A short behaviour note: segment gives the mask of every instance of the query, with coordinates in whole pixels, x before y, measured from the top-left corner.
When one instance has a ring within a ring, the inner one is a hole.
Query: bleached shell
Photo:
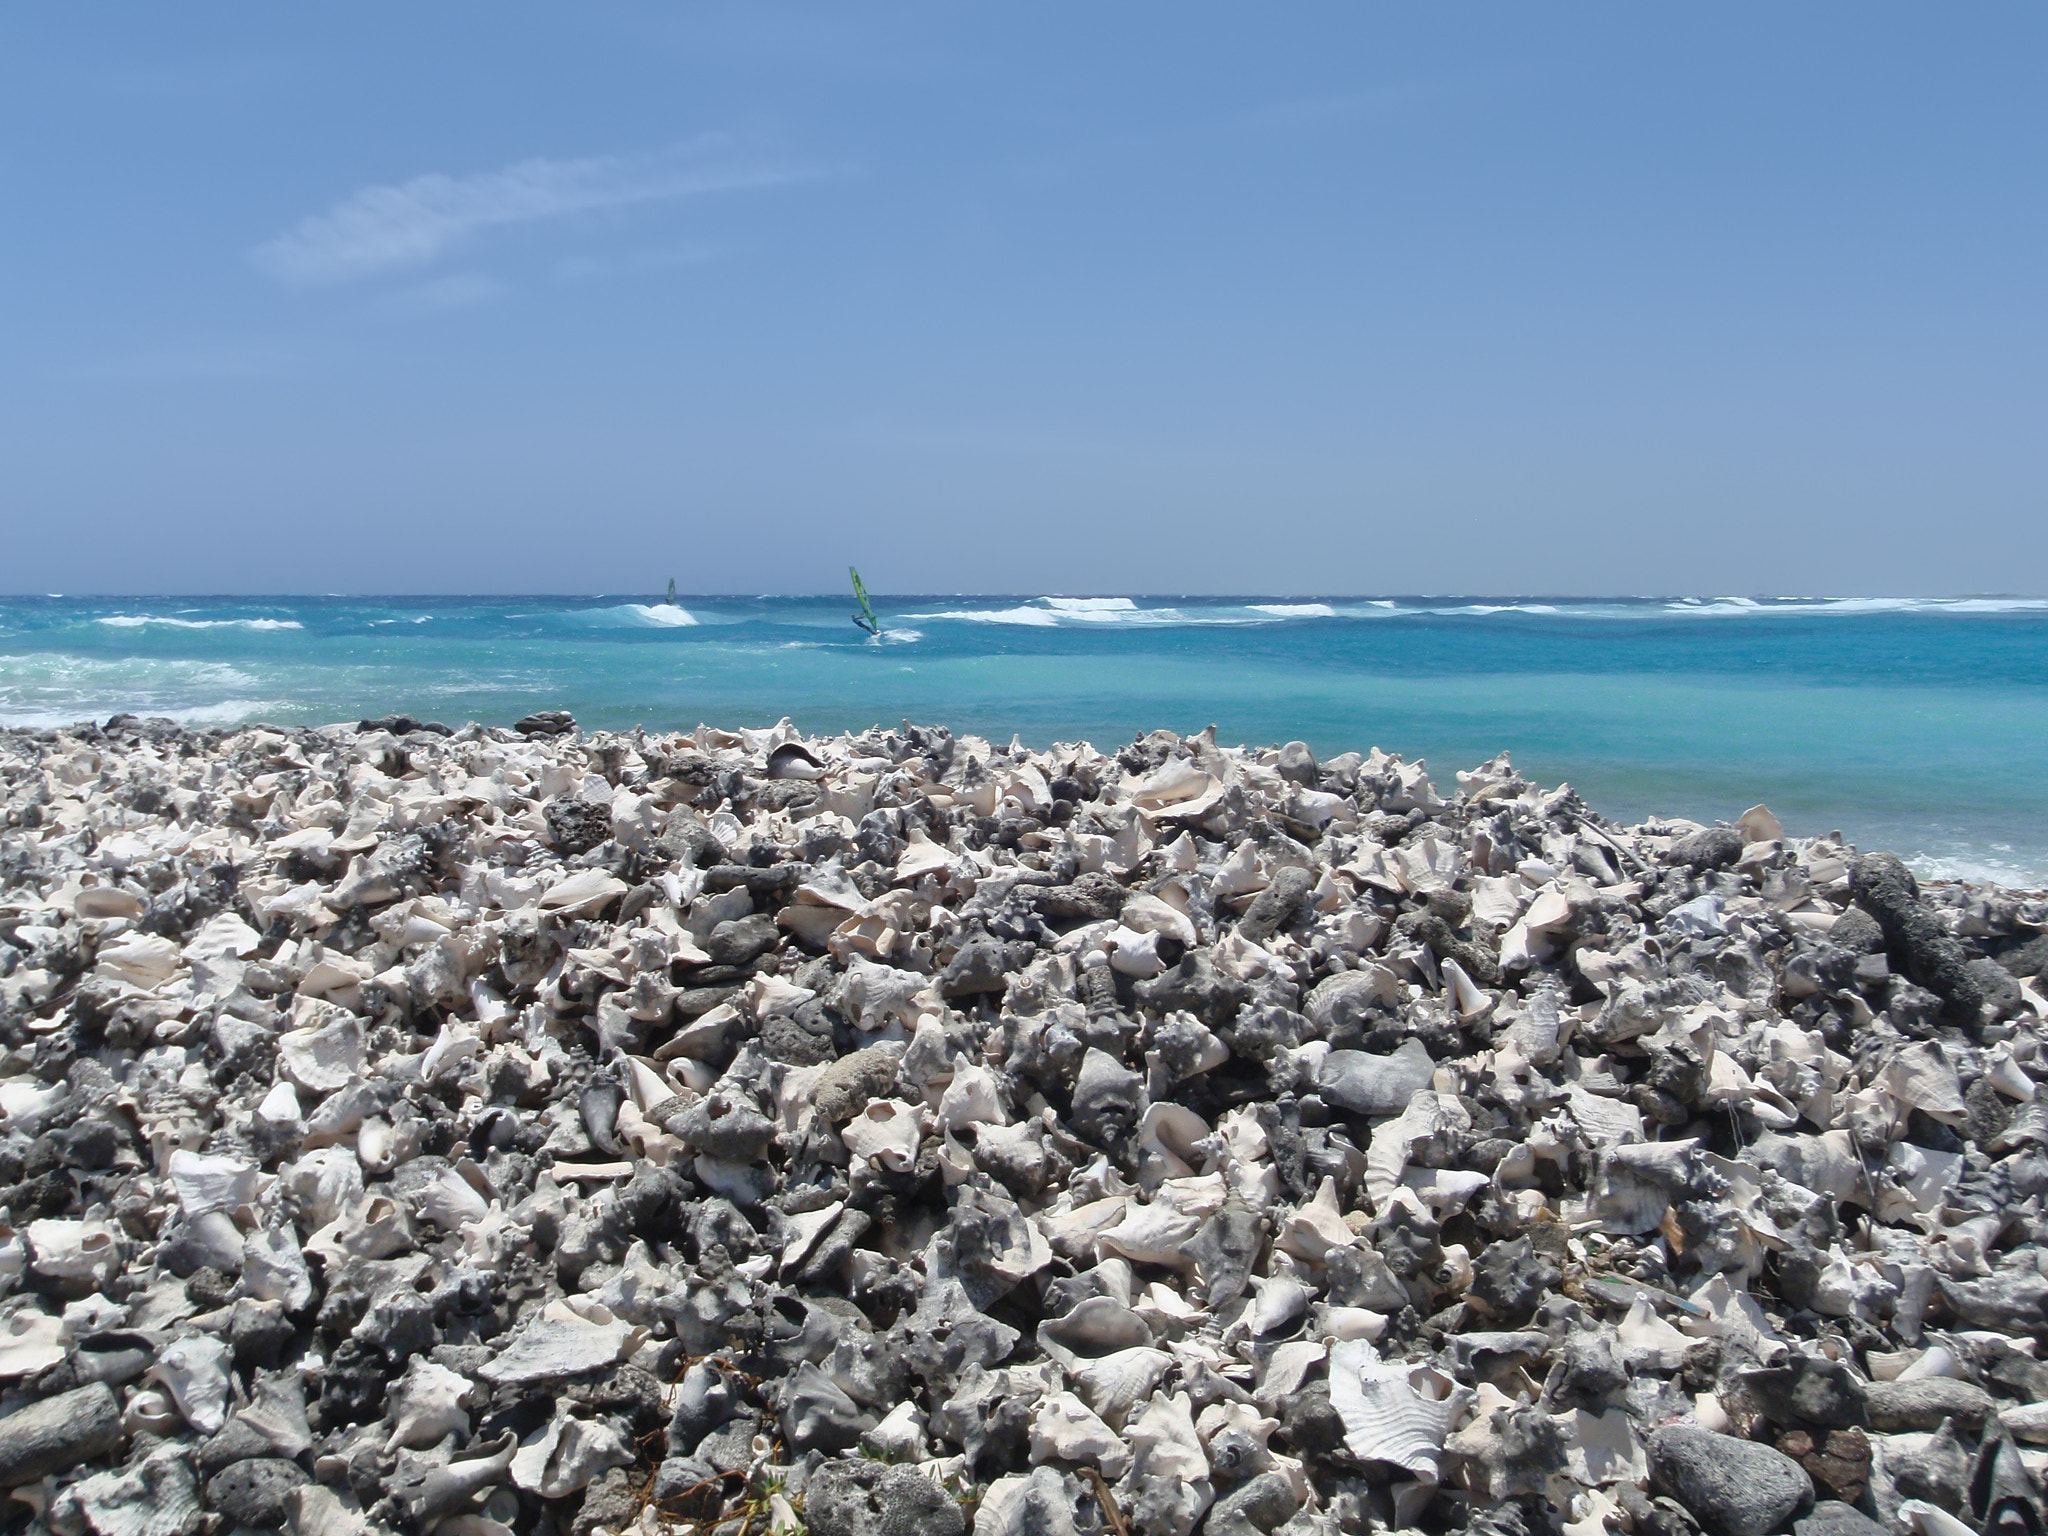
[[[1469,1401],[1472,1392],[1433,1367],[1381,1362],[1369,1344],[1349,1340],[1330,1347],[1330,1402],[1344,1424],[1346,1448],[1362,1460],[1384,1462],[1433,1481],[1438,1476],[1438,1460],[1451,1425]]]
[[[1255,1277],[1251,1282],[1257,1296],[1245,1316],[1254,1337],[1264,1336],[1292,1323],[1306,1312],[1313,1292],[1291,1274],[1278,1274],[1268,1277]]]
[[[1165,969],[1165,963],[1159,951],[1160,934],[1152,931],[1138,932],[1116,924],[1098,941],[1112,968],[1121,973],[1142,980],[1157,976]]]
[[[1062,1317],[1041,1322],[1036,1335],[1043,1351],[1072,1370],[1083,1360],[1098,1358],[1125,1349],[1149,1346],[1154,1342],[1151,1329],[1136,1311],[1111,1296],[1101,1295],[1084,1298]]]
[[[317,1097],[338,1091],[362,1074],[364,1040],[361,1020],[346,1015],[318,1026],[289,1031],[277,1038],[277,1068],[300,1089]]]
[[[1159,1393],[1132,1415],[1125,1436],[1133,1455],[1133,1464],[1124,1484],[1132,1491],[1147,1484],[1162,1536],[1189,1536],[1214,1498],[1207,1455],[1191,1413],[1187,1393]]]
[[[512,1457],[510,1471],[517,1486],[547,1499],[562,1498],[585,1487],[610,1468],[632,1465],[634,1452],[608,1423],[578,1419],[562,1414],[525,1444]]]
[[[1193,1260],[1186,1247],[1201,1225],[1201,1219],[1158,1199],[1148,1204],[1127,1200],[1124,1219],[1100,1234],[1097,1245],[1102,1253],[1119,1255],[1138,1263],[1150,1263],[1178,1269],[1192,1268]]]
[[[402,1207],[385,1195],[370,1193],[361,1198],[306,1239],[305,1251],[318,1255],[330,1266],[346,1265],[356,1261],[383,1258],[413,1247],[410,1223]]]
[[[181,945],[157,934],[130,933],[97,951],[96,974],[145,990],[153,990],[171,979],[179,970],[182,960]]]
[[[309,1151],[282,1170],[282,1183],[312,1226],[325,1226],[361,1197],[365,1187],[361,1165],[351,1148],[332,1146]]]
[[[977,1123],[1000,1124],[1006,1121],[995,1076],[986,1067],[970,1062],[963,1054],[955,1057],[952,1077],[941,1096],[936,1113],[937,1124],[943,1130],[957,1132]]]
[[[0,1081],[0,1114],[11,1127],[32,1134],[39,1130],[45,1118],[70,1098],[67,1084],[46,1084],[32,1077],[14,1077]]]
[[[1080,1261],[1094,1256],[1102,1234],[1125,1220],[1128,1202],[1121,1195],[1085,1202],[1078,1206],[1061,1203],[1038,1213],[1032,1218],[1054,1249],[1067,1258]]]
[[[1315,1264],[1321,1264],[1332,1249],[1353,1247],[1357,1237],[1345,1223],[1333,1179],[1324,1178],[1314,1197],[1291,1212],[1282,1223],[1274,1241],[1274,1247],[1280,1251]]]
[[[168,1392],[155,1387],[144,1387],[133,1392],[122,1414],[122,1428],[131,1435],[145,1433],[165,1437],[182,1434],[184,1422]]]
[[[1640,1487],[1649,1475],[1645,1450],[1625,1409],[1612,1408],[1598,1414],[1575,1408],[1567,1419],[1561,1420],[1566,1447],[1566,1471],[1573,1480],[1587,1486],[1610,1486],[1624,1481]]]
[[[1112,1482],[1121,1477],[1130,1464],[1130,1453],[1121,1438],[1074,1394],[1063,1390],[1044,1395],[1033,1409],[1029,1437],[1029,1455],[1034,1464],[1052,1461],[1094,1465]]]
[[[0,1321],[0,1378],[16,1378],[46,1370],[62,1362],[68,1353],[64,1339],[65,1327],[62,1319],[25,1306],[15,1310]]]
[[[145,900],[134,892],[115,886],[94,886],[81,889],[73,900],[73,910],[79,918],[87,919],[141,918],[148,909]]]
[[[1143,1346],[1120,1350],[1076,1366],[1070,1374],[1080,1396],[1106,1423],[1120,1428],[1127,1414],[1150,1393],[1173,1363],[1173,1356],[1161,1349]]]
[[[1639,1296],[1617,1328],[1616,1337],[1626,1363],[1633,1369],[1666,1372],[1679,1369],[1686,1353],[1697,1341],[1658,1316],[1647,1299]]]
[[[1140,933],[1149,932],[1173,939],[1186,947],[1193,947],[1199,940],[1194,924],[1184,911],[1158,895],[1140,892],[1126,899],[1118,920],[1125,929]]]
[[[1968,1113],[1955,1067],[1950,1063],[1937,1041],[1921,1041],[1900,1051],[1885,1067],[1880,1082],[1896,1099],[1936,1120],[1953,1125],[1966,1124]]]
[[[198,1528],[203,1518],[197,1480],[183,1448],[166,1445],[131,1466],[83,1477],[65,1494],[94,1536],[184,1536]]]
[[[587,869],[571,874],[548,888],[539,898],[537,905],[544,910],[568,912],[589,912],[626,893],[629,888],[622,880],[600,869]]]
[[[392,1390],[391,1416],[394,1426],[384,1448],[389,1451],[401,1446],[424,1447],[435,1444],[449,1433],[466,1438],[470,1426],[465,1404],[476,1392],[471,1383],[457,1372],[417,1356]]]
[[[1210,1128],[1198,1114],[1182,1105],[1162,1099],[1148,1106],[1138,1127],[1138,1143],[1141,1149],[1159,1159],[1167,1177],[1181,1177],[1194,1173],[1203,1158],[1198,1146],[1210,1133]]]
[[[898,860],[893,875],[894,882],[901,884],[913,884],[928,875],[943,873],[949,865],[952,857],[949,850],[932,842],[920,828],[912,828],[905,850]]]
[[[643,1331],[623,1322],[595,1323],[575,1314],[561,1303],[551,1303],[537,1320],[520,1331],[497,1355],[476,1373],[491,1384],[500,1387],[566,1378],[611,1365],[625,1358],[641,1337]]]
[[[2013,1438],[2031,1444],[2048,1445],[2048,1400],[2026,1404],[2001,1405],[1998,1411],[1999,1422]]]
[[[183,1149],[172,1151],[166,1171],[186,1216],[195,1217],[214,1210],[231,1212],[255,1200],[261,1172],[248,1160],[229,1156],[206,1156]]]
[[[288,1313],[300,1312],[313,1300],[314,1286],[295,1231],[286,1226],[248,1233],[244,1238],[241,1282],[244,1293],[257,1299],[279,1301]]]
[[[1429,1085],[1436,1066],[1420,1040],[1412,1037],[1391,1055],[1382,1056],[1354,1050],[1331,1050],[1316,1071],[1317,1087],[1324,1100],[1356,1115],[1379,1116],[1400,1114],[1414,1094]]]
[[[1354,1339],[1375,1342],[1384,1334],[1389,1322],[1387,1314],[1356,1306],[1320,1305],[1314,1311],[1313,1330],[1318,1337],[1331,1342]]]
[[[442,1167],[430,1182],[414,1191],[412,1195],[415,1212],[422,1218],[445,1230],[456,1231],[471,1222],[483,1219],[489,1212],[489,1201],[453,1165]]]
[[[922,1135],[920,1115],[916,1107],[904,1101],[879,1099],[871,1101],[840,1130],[841,1140],[851,1157],[894,1172],[905,1172],[915,1166]]]
[[[812,989],[796,986],[772,975],[756,974],[740,994],[757,1021],[792,1013],[817,995]]]
[[[180,1337],[163,1348],[148,1376],[163,1385],[186,1421],[202,1434],[212,1434],[224,1426],[230,1387],[229,1347],[220,1340],[208,1335],[194,1334]]]
[[[1064,1482],[1050,1467],[1040,1466],[1028,1474],[1008,1474],[989,1483],[976,1509],[973,1528],[974,1536],[1075,1536],[1076,1525]]]
[[[93,1218],[46,1218],[30,1222],[22,1229],[27,1241],[32,1269],[37,1273],[55,1279],[92,1281],[104,1286],[121,1260],[121,1243],[117,1231],[109,1223]]]
[[[924,1431],[924,1418],[914,1402],[907,1400],[899,1403],[862,1437],[862,1446],[893,1460],[918,1459],[927,1449]]]

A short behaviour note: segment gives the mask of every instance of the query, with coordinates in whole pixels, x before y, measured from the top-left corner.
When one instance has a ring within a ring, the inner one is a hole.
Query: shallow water
[[[1797,833],[1839,829],[1863,847],[1895,847],[1927,874],[2048,883],[2048,600],[1359,599],[918,597],[877,600],[888,633],[869,643],[849,624],[845,599],[704,597],[670,608],[652,599],[610,598],[0,598],[0,725],[45,726],[128,710],[203,724],[321,722],[401,711],[436,720],[505,723],[536,708],[568,707],[585,726],[767,724],[786,714],[813,732],[914,719],[1034,743],[1085,737],[1108,746],[1160,725],[1254,743],[1301,738],[1322,754],[1373,746],[1427,758],[1441,781],[1504,748],[1539,782],[1569,781],[1607,815],[1729,818],[1762,799]]]

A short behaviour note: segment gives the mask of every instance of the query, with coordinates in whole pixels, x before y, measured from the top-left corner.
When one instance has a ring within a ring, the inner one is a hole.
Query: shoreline
[[[468,1515],[509,1528],[622,1532],[644,1512],[850,1533],[863,1500],[938,1536],[1033,1527],[1332,1536],[1363,1521],[1471,1530],[1519,1500],[1593,1536],[1675,1501],[1711,1528],[1780,1531],[1818,1500],[1842,1500],[1901,1530],[1939,1453],[1986,1470],[1960,1493],[1973,1520],[2041,1499],[2048,1216],[2048,895],[1971,882],[1919,882],[1893,857],[1785,832],[1763,805],[1722,826],[1662,818],[1622,827],[1493,758],[1443,784],[1395,755],[1217,747],[1211,732],[1025,751],[928,726],[810,739],[794,730],[591,733],[550,711],[516,725],[189,729],[126,717],[76,731],[0,731],[0,1304],[13,1308],[0,1358],[0,1472],[36,1413],[77,1427],[61,1459],[19,1467],[64,1520],[116,1510],[123,1466],[237,1521],[355,1530]]]

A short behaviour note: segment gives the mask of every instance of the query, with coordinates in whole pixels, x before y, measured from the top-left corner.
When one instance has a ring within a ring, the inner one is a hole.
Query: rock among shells
[[[312,731],[189,732],[141,721],[0,739],[0,1474],[26,1527],[67,1536],[664,1531],[1319,1536],[1384,1529],[1526,1532],[2037,1531],[2048,1426],[2044,981],[2048,900],[1988,887],[1921,887],[1896,859],[1792,835],[1762,806],[1726,825],[1609,823],[1495,758],[1442,793],[1419,762],[1219,747],[1211,733],[1035,751],[916,727],[813,740],[792,729],[583,736],[557,711],[505,731],[394,720]]]

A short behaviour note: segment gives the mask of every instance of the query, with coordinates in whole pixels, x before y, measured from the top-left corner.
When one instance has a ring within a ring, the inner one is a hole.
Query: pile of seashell
[[[793,729],[587,736],[557,713],[501,729],[418,724],[193,732],[131,718],[0,742],[0,1467],[11,1528],[68,1536],[701,1531],[733,1536],[1264,1536],[1408,1529],[1653,1536],[2042,1530],[2037,1474],[2048,1457],[2047,1054],[2048,902],[1982,887],[1921,888],[1897,859],[1786,833],[1762,806],[1729,825],[1604,823],[1567,788],[1541,792],[1498,757],[1440,793],[1419,762],[1151,734],[1110,755],[914,729],[809,740]]]

